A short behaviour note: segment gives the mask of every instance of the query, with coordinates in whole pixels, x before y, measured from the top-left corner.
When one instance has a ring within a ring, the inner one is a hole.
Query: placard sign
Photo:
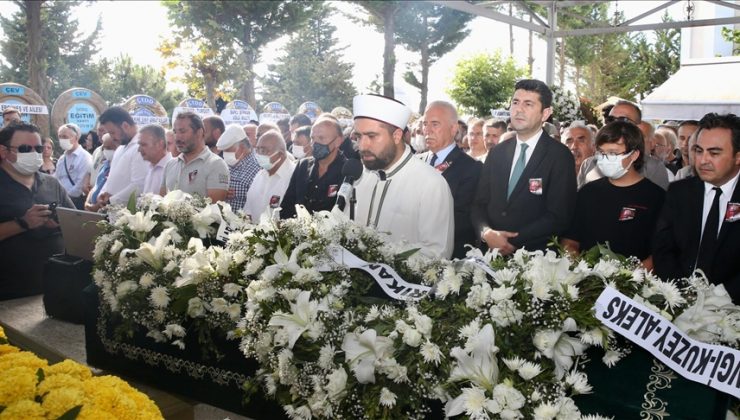
[[[703,343],[689,337],[670,322],[643,305],[627,297],[612,287],[606,287],[595,303],[595,315],[602,323],[651,353],[658,359],[677,373],[686,378],[740,398],[740,351],[727,347]]]
[[[491,113],[492,117],[500,119],[505,119],[503,120],[510,118],[510,111],[503,109],[491,109]]]
[[[18,110],[22,114],[29,114],[48,115],[48,109],[46,105],[41,105],[25,104],[19,101],[13,100],[8,100],[0,104],[0,113],[8,108],[14,108]],[[24,121],[31,121],[25,117]]]
[[[188,112],[192,112],[198,115],[202,118],[209,116],[214,115],[213,110],[208,106],[206,102],[198,99],[191,98],[181,101],[180,104],[173,111],[172,117],[172,121],[174,121],[179,113]]]
[[[290,118],[290,114],[284,106],[277,102],[270,102],[263,108],[263,112],[259,116],[259,123],[270,122],[275,123],[280,120],[286,118]]]
[[[137,125],[158,124],[164,126],[169,126],[169,119],[167,116],[167,112],[157,100],[147,95],[135,95],[128,99],[122,106],[128,111],[134,121]]]
[[[304,103],[300,105],[297,112],[305,115],[310,119],[312,123],[315,122],[316,118],[322,113],[322,109],[314,102],[304,102]]]
[[[250,121],[258,121],[258,116],[254,110],[247,102],[240,100],[233,100],[222,111],[220,115],[226,125],[233,124],[245,125],[250,123]]]
[[[7,82],[9,83],[0,83],[0,113],[8,108],[14,108],[20,112],[22,121],[35,124],[40,130],[42,137],[48,137],[50,132],[49,127],[49,110],[44,100],[31,88],[15,83]],[[2,120],[0,120],[0,127],[2,127]]]

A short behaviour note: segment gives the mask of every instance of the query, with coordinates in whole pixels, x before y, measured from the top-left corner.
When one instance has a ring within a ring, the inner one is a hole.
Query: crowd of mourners
[[[460,118],[454,104],[440,100],[429,103],[422,116],[414,116],[406,104],[375,94],[354,97],[351,122],[326,112],[312,119],[302,113],[273,123],[226,124],[218,115],[203,117],[187,111],[176,115],[170,131],[159,125],[138,126],[125,108],[114,106],[100,114],[96,129],[84,134],[76,124],[63,124],[56,133],[61,154],[55,159],[53,139],[41,137],[37,126],[24,122],[19,110],[5,109],[0,137],[0,300],[39,293],[43,264],[48,257],[65,249],[51,205],[104,213],[113,205],[125,205],[132,195],[163,194],[176,190],[224,202],[258,222],[263,217],[282,219],[296,216],[296,204],[312,212],[324,211],[343,212],[359,224],[387,233],[392,241],[405,242],[432,258],[463,258],[470,247],[511,255],[518,249],[543,250],[559,246],[576,255],[602,243],[620,255],[634,257],[663,279],[683,278],[700,269],[712,283],[723,284],[737,303],[740,293],[740,193],[736,188],[740,166],[740,117],[710,113],[697,120],[665,121],[657,126],[642,119],[640,106],[626,100],[604,107],[602,127],[577,121],[558,127],[552,123],[552,92],[545,83],[533,79],[517,81],[510,104],[509,119]]]

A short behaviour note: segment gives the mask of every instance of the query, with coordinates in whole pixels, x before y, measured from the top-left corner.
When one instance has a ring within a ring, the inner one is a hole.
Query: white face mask
[[[18,153],[17,155],[16,162],[10,164],[12,167],[21,174],[26,176],[31,175],[38,171],[43,163],[43,159],[42,154],[33,151],[26,153]]]
[[[301,146],[293,144],[291,147],[291,152],[293,156],[297,159],[301,159],[305,157],[306,155],[305,151],[303,146]]]
[[[106,160],[111,161],[112,161],[115,151],[116,150],[105,149],[104,148],[102,152]]]
[[[268,156],[262,155],[258,153],[255,156],[256,159],[259,165],[264,169],[268,171],[272,169],[274,165],[274,164],[271,160],[272,156],[273,156],[279,152],[276,152]]]
[[[71,150],[73,146],[71,140],[69,139],[63,138],[59,138],[60,147],[65,151],[67,151]]]
[[[623,159],[631,155],[633,151],[609,158],[605,155],[598,152],[596,153],[597,159],[597,165],[601,173],[608,178],[615,180],[621,178],[627,173],[633,162],[632,162],[625,168],[622,164]]]
[[[225,162],[229,166],[235,166],[239,161],[236,156],[236,152],[223,152],[223,158]]]

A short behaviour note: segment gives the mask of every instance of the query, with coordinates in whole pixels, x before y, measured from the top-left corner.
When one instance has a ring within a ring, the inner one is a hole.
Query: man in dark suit
[[[433,101],[427,107],[423,117],[422,126],[426,144],[429,151],[420,155],[423,160],[440,172],[447,182],[452,193],[454,204],[454,241],[453,258],[463,258],[466,253],[465,244],[477,244],[477,236],[472,224],[470,211],[482,164],[468,155],[457,146],[454,139],[458,129],[458,118],[456,110],[452,104],[442,101]]]
[[[740,190],[737,185],[740,168],[740,118],[732,114],[722,115],[710,113],[700,120],[695,150],[694,168],[698,176],[678,181],[669,186],[663,210],[656,229],[653,255],[656,274],[665,279],[688,277],[696,269],[701,269],[713,284],[723,284],[736,304],[740,303],[740,217]]]
[[[482,169],[472,210],[473,223],[480,238],[489,249],[498,249],[502,255],[508,255],[523,247],[529,251],[545,249],[551,237],[563,234],[570,226],[574,213],[576,197],[576,179],[574,171],[574,159],[568,148],[542,131],[542,125],[551,115],[552,93],[545,83],[538,80],[522,80],[516,83],[510,109],[512,126],[516,132],[516,139],[499,143],[495,148],[491,149]]]

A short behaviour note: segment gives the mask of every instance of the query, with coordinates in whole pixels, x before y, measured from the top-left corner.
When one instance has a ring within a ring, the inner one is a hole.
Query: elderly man
[[[258,139],[255,157],[262,169],[256,176],[248,192],[244,211],[254,222],[258,222],[263,213],[268,212],[272,213],[279,208],[284,197],[295,168],[295,163],[287,157],[286,143],[278,130],[268,130]]]
[[[531,251],[545,249],[553,236],[559,236],[569,228],[574,214],[576,195],[576,185],[573,156],[566,147],[543,131],[542,124],[552,113],[552,93],[546,84],[538,80],[521,80],[515,84],[515,91],[511,103],[511,123],[516,132],[516,138],[501,143],[490,152],[482,170],[472,212],[473,222],[486,248],[497,249],[504,255],[510,255],[520,247]]]
[[[227,195],[229,183],[229,172],[226,163],[217,155],[211,152],[205,143],[203,122],[199,116],[191,112],[179,113],[173,125],[177,148],[180,152],[179,156],[171,160],[166,166],[160,192],[163,196],[168,192],[175,190],[180,190],[189,194],[197,194],[201,196],[210,198],[212,202],[223,201]]]
[[[109,203],[122,205],[126,204],[132,194],[136,196],[140,195],[143,189],[148,169],[148,164],[138,151],[138,129],[131,116],[126,110],[120,107],[111,107],[99,117],[100,123],[105,129],[121,146],[116,149],[108,178],[99,195],[96,203],[103,206]]]
[[[10,299],[40,293],[44,264],[49,257],[63,251],[64,247],[61,235],[52,213],[49,209],[49,204],[55,203],[61,207],[74,208],[73,204],[62,185],[53,176],[38,172],[42,162],[42,143],[38,127],[21,122],[8,125],[0,130],[0,261],[2,268],[0,272],[0,300]]]
[[[579,170],[584,160],[594,155],[595,151],[592,132],[586,125],[581,122],[574,122],[563,132],[563,142],[569,149],[574,157],[576,174]]]
[[[452,195],[446,181],[432,166],[413,156],[410,149],[403,141],[403,134],[412,111],[403,104],[391,98],[374,95],[359,95],[353,99],[354,133],[364,168],[362,176],[356,186],[357,205],[356,222],[389,234],[392,240],[407,242],[410,248],[420,248],[420,252],[429,256],[448,258],[452,255],[454,244],[454,207]]]
[[[224,121],[219,116],[211,115],[202,119],[204,128],[204,140],[207,147],[215,154],[219,154],[219,150],[217,147],[217,142],[220,137],[224,133],[225,127]]]
[[[472,158],[482,162],[484,162],[489,149],[487,147],[484,140],[484,128],[485,122],[481,119],[474,119],[469,121],[468,138],[470,149],[468,153]]]
[[[92,156],[79,144],[80,134],[80,128],[74,124],[64,124],[59,128],[58,133],[59,143],[64,152],[58,161],[56,167],[55,176],[64,187],[76,208],[83,209],[86,197],[83,191],[85,177],[92,170]]]
[[[465,245],[477,245],[478,241],[471,219],[471,207],[482,166],[480,162],[474,159],[460,149],[453,141],[458,128],[457,122],[458,118],[456,110],[452,104],[442,101],[433,101],[427,106],[422,121],[426,144],[429,151],[419,156],[428,164],[437,170],[446,180],[452,194],[454,205],[454,225],[455,229],[453,253],[453,258],[463,258],[466,254]],[[483,142],[482,130],[483,122],[480,120],[470,123],[469,137],[472,132],[475,139],[471,142]]]
[[[696,143],[694,163],[697,176],[671,183],[655,233],[653,253],[656,274],[665,279],[685,278],[695,270],[700,268],[712,284],[723,284],[735,304],[740,303],[740,242],[740,190],[737,186],[740,172],[740,118],[732,114],[722,115],[709,113],[700,120]]]
[[[253,149],[256,147],[257,143],[257,131],[258,127],[256,124],[250,123],[246,125],[243,128]]]
[[[251,186],[255,177],[261,168],[256,159],[247,135],[243,128],[236,124],[231,124],[226,127],[224,132],[218,140],[217,147],[223,154],[224,160],[229,167],[229,176],[230,174],[229,187],[226,202],[235,210],[243,209],[246,202],[247,193]]]
[[[341,127],[337,119],[330,115],[319,117],[311,128],[311,133],[313,156],[299,161],[291,179],[282,202],[280,214],[281,218],[290,218],[296,215],[295,204],[304,205],[309,212],[328,211],[335,205],[342,180],[342,169],[346,160],[340,149],[342,143],[344,139]]]
[[[2,127],[6,127],[10,124],[14,122],[21,122],[22,118],[20,113],[17,109],[13,108],[7,108],[2,111],[3,122]]]
[[[139,152],[144,160],[149,163],[148,171],[145,180],[142,194],[151,193],[159,195],[166,165],[172,158],[171,154],[167,151],[165,130],[160,125],[150,124],[141,128],[139,132]]]
[[[643,134],[643,138],[645,145],[645,163],[641,170],[641,174],[664,189],[667,189],[669,184],[668,171],[662,162],[650,155],[652,136],[654,132],[652,125],[641,120],[642,116],[641,111],[637,105],[629,101],[619,100],[611,109],[606,119],[607,122],[612,122],[616,120],[628,121],[636,124]],[[598,168],[594,157],[585,159],[579,170],[577,180],[579,189],[589,182],[604,177]]]

